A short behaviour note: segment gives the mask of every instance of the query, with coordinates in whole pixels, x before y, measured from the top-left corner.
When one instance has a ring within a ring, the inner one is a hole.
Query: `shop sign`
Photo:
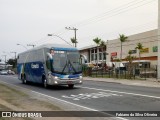
[[[114,53],[111,53],[112,58],[113,57],[117,56],[117,52],[112,52]]]
[[[149,53],[149,48],[144,48],[140,50],[140,53],[143,53],[141,54],[145,53]]]
[[[153,52],[158,52],[158,46],[153,46],[152,48]]]

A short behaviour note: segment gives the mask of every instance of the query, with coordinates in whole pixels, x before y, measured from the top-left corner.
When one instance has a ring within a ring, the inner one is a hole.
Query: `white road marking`
[[[109,92],[118,93],[122,94],[133,95],[145,97],[154,98],[160,99],[160,97],[156,96],[145,95],[141,94],[131,93],[125,92],[115,91],[103,89],[92,88],[88,87],[79,87],[82,88],[94,90],[102,91]]]
[[[96,98],[108,97],[113,96],[123,96],[121,95],[110,93],[103,92],[99,92],[97,93],[88,93],[75,95],[65,96],[67,95],[62,95],[62,97],[67,98],[74,100],[81,100],[82,98],[82,100]]]
[[[83,87],[79,86],[77,87],[83,88],[96,90],[100,91],[104,91],[107,92],[105,91],[110,92],[119,93],[123,94],[134,95],[146,97],[155,98],[160,99],[160,97],[158,96],[153,96],[140,94],[134,93],[125,92],[115,91],[103,89],[92,88],[88,87]],[[17,78],[18,80],[18,77],[10,76],[6,76],[8,77]]]
[[[91,111],[97,111],[104,114],[111,115],[103,112],[101,112],[98,110],[87,107],[83,106],[73,103],[67,101],[57,98],[47,95],[34,91],[33,91],[29,89],[25,88],[12,84],[2,81],[0,81],[2,83],[6,84],[17,87],[18,88],[27,90],[40,95],[53,99],[63,102],[69,104],[80,107],[86,109],[90,110]],[[121,120],[128,120],[128,119],[120,117],[113,117]]]

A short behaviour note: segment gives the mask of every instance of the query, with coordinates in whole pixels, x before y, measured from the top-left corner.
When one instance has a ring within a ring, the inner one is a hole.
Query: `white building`
[[[126,56],[128,56],[128,53],[130,49],[132,52],[132,56],[136,56],[136,59],[134,60],[139,60],[139,51],[135,49],[138,43],[140,43],[143,45],[143,49],[141,51],[141,56],[140,60],[146,61],[150,61],[151,66],[154,66],[158,64],[157,61],[158,57],[158,39],[157,34],[158,30],[156,29],[154,30],[153,30],[137,34],[128,36],[126,35],[128,38],[126,42],[122,43],[122,61],[126,61]],[[94,46],[88,46],[80,49],[80,53],[86,56],[88,62],[93,63],[94,61],[97,62],[110,62],[115,61],[118,59],[120,59],[121,47],[121,43],[119,39],[113,39],[115,40],[110,40],[106,41],[106,47],[103,52],[99,46],[97,49],[96,45]],[[104,54],[107,53],[109,54]]]

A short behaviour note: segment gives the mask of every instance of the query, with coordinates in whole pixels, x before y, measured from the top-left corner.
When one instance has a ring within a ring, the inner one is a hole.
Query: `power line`
[[[122,5],[116,8],[110,10],[106,12],[102,13],[99,15],[93,17],[80,22],[74,25],[80,25],[86,23],[84,22],[88,23],[89,22],[97,19],[105,16],[106,15],[107,15],[112,12],[117,11],[123,8],[124,7],[125,7],[130,4],[133,3],[134,3],[139,0],[135,0],[133,1],[132,1],[128,3]]]
[[[142,41],[139,43],[146,43],[155,42],[158,41],[156,42],[160,41],[160,38],[156,39],[157,38],[153,39],[153,38],[149,41]],[[122,46],[126,46],[135,45],[139,42],[135,43],[125,44],[126,45],[123,44]],[[108,46],[108,48],[114,48],[119,47],[122,45],[119,45],[115,46]],[[118,43],[111,43],[115,45],[116,44],[120,44],[120,42]],[[131,42],[136,40],[138,39],[132,39],[134,40],[130,41]],[[146,37],[146,39],[150,38],[152,37]],[[107,44],[110,45],[112,44]],[[139,40],[141,40],[140,38]],[[157,36],[158,38],[158,35]],[[160,37],[160,36],[159,35],[159,37]],[[143,37],[143,39],[144,39],[144,38]]]
[[[78,27],[82,26],[81,27],[86,25],[100,21],[104,19],[105,18],[110,18],[114,16],[118,15],[122,13],[127,12],[130,10],[137,8],[150,3],[156,1],[154,0],[148,1],[148,2],[145,1],[143,0],[138,2],[134,1],[136,2],[126,7],[126,4],[121,7],[123,8],[119,7],[114,9],[107,12],[102,15],[99,15],[97,18],[97,16],[90,19],[86,20],[85,21],[78,24],[77,25]],[[134,6],[134,5],[138,5],[137,4],[142,2],[146,2],[146,3],[142,4],[138,6]],[[106,16],[109,15],[109,14],[111,13],[111,15],[110,16]],[[132,7],[133,6],[133,8],[131,8],[128,7]],[[133,0],[131,3],[134,2]],[[129,9],[125,9],[128,8],[130,8]]]
[[[133,1],[132,1],[123,5],[120,6],[111,10],[96,16],[92,18],[88,19],[74,25],[85,26],[82,24],[87,24],[85,25],[90,24],[91,24],[93,20],[94,23],[99,21],[102,20],[107,17],[107,16],[107,15],[111,14],[111,16],[108,16],[108,19],[109,18],[122,13],[126,12],[127,9],[127,11],[141,6],[142,6],[150,3],[156,0],[148,1],[146,2],[147,1],[141,0],[142,1],[135,0]],[[44,40],[40,40],[34,41],[39,44],[42,43],[39,41],[46,41],[46,39]],[[65,31],[65,32],[61,32],[60,36],[61,35],[64,34],[66,32],[64,29],[63,31]],[[135,6],[135,5],[142,3],[144,4],[138,5],[140,6]],[[143,3],[145,2],[147,3]]]
[[[105,16],[107,17],[107,15],[111,13],[114,14],[117,12],[120,12],[122,10],[130,7],[143,2],[147,2],[143,0],[138,1],[140,0],[136,0],[132,1],[128,3],[122,5],[116,8],[110,10],[94,17],[87,19],[78,23],[76,23],[72,25],[69,26],[80,26],[78,27],[82,26],[81,27],[89,24],[94,23],[99,21],[99,19]],[[67,32],[62,28],[62,33],[60,30],[54,33],[54,34],[61,35]],[[156,0],[151,0],[153,1],[150,1],[141,5],[141,6],[137,6],[140,7],[142,6],[148,4],[151,2],[155,1]],[[117,14],[120,14],[124,12],[128,12],[130,10],[135,8],[131,8],[131,9],[126,10],[128,11],[124,11],[120,13]],[[98,21],[97,20],[98,18]]]
[[[91,38],[92,37],[92,38],[97,36],[103,36],[107,34],[108,37],[109,37],[109,34],[111,36],[111,35],[116,34],[118,35],[120,33],[119,31],[126,31],[127,30],[127,34],[128,32],[132,32],[133,33],[133,31],[135,31],[134,28],[136,28],[136,31],[138,30],[138,31],[140,31],[154,24],[153,22],[146,23],[138,26],[133,26],[128,28],[117,30],[116,31],[114,30],[114,32],[113,31],[108,33],[104,33],[100,35],[88,36],[88,37],[84,37],[80,39],[87,39],[87,38]],[[121,32],[122,33],[122,32]],[[124,32],[123,32],[124,33]],[[138,33],[139,33],[139,32]],[[131,34],[132,35],[132,34]],[[114,39],[114,38],[113,38]]]

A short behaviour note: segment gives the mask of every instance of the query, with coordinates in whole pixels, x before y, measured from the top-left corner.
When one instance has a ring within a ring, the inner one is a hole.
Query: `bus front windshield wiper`
[[[76,70],[70,61],[70,59],[68,63],[71,65],[71,66],[73,69],[75,73],[77,73]]]
[[[62,71],[62,75],[64,72],[64,71],[67,66],[67,60],[66,63]]]

